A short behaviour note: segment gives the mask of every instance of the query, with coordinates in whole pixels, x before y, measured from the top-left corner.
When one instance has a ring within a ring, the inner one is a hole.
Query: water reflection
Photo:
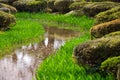
[[[68,30],[64,29],[60,29],[53,27],[49,28],[51,27],[45,27],[45,30],[46,32],[44,36],[45,36],[45,38],[41,43],[37,43],[31,44],[30,42],[30,44],[26,46],[22,46],[22,47],[14,51],[13,51],[12,55],[8,56],[7,56],[4,58],[0,60],[0,80],[35,80],[35,69],[37,68],[38,64],[40,64],[44,58],[45,58],[51,54],[49,53],[53,53],[56,49],[58,49],[63,45],[65,44],[65,41],[71,39],[73,37],[78,36],[78,33],[75,31]]]

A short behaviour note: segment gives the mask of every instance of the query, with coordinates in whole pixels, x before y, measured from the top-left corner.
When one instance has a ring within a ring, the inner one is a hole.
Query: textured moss
[[[119,4],[118,3],[110,2],[94,2],[92,3],[87,5],[83,8],[83,12],[88,16],[94,17],[96,15],[101,12],[105,11],[114,7],[119,6]]]
[[[12,13],[16,13],[17,12],[16,8],[10,5],[5,4],[1,3],[0,4],[0,8],[8,8],[11,14]]]
[[[22,11],[35,12],[44,11],[44,10],[47,6],[47,2],[45,1],[16,1],[12,4],[18,9],[16,10]]]
[[[120,31],[120,19],[116,19],[116,20],[111,21],[99,24],[100,25],[93,26],[90,30],[91,36],[95,38],[99,38],[103,36],[112,32],[119,31]]]
[[[120,56],[120,36],[118,37],[119,36],[115,36],[113,37],[105,38],[101,38],[94,40],[89,41],[85,43],[81,44],[76,47],[75,47],[73,55],[73,57],[78,64],[82,64],[83,66],[87,65],[90,66],[94,66],[99,65],[105,60],[110,57],[119,56]]]
[[[120,56],[115,57],[109,58],[102,62],[101,64],[101,68],[104,69],[110,69],[116,67],[118,67],[118,64],[120,64]]]
[[[95,20],[96,18],[96,24],[97,24],[109,21],[116,19],[120,19],[120,6],[113,8],[104,12],[102,12],[97,15],[96,14]]]
[[[56,8],[59,12],[65,13],[69,11],[70,11],[69,8],[70,4],[74,2],[71,0],[55,0],[54,4]]]
[[[88,4],[91,4],[93,2],[75,2],[73,3],[68,7],[72,10],[77,10],[81,9]]]
[[[0,11],[0,30],[5,30],[9,28],[13,25],[15,25],[16,21],[14,15],[9,14],[2,11]]]
[[[104,36],[105,37],[109,37],[120,36],[120,31],[115,31],[117,32],[113,32]]]
[[[58,11],[55,6],[55,4],[54,6],[55,0],[48,0],[47,2],[48,8],[52,9],[52,12],[57,12]]]

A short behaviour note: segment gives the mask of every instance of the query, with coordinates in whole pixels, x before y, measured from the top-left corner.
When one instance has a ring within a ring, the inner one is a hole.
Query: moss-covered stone
[[[109,58],[102,62],[100,68],[101,69],[107,72],[111,72],[115,74],[117,77],[117,78],[115,79],[120,80],[120,56],[116,56],[116,57]]]
[[[105,11],[114,7],[119,6],[119,4],[118,3],[110,2],[94,2],[92,3],[87,5],[83,8],[83,12],[88,16],[93,17],[99,13]]]
[[[35,12],[44,11],[47,6],[47,2],[45,1],[16,1],[12,4],[18,9],[16,10],[22,11]]]
[[[106,69],[104,70],[109,69],[110,71],[111,68],[115,68],[116,67],[117,69],[118,65],[119,63],[120,65],[120,56],[115,57],[109,58],[102,62],[101,65],[101,69]]]
[[[16,8],[10,5],[5,4],[1,3],[0,4],[0,10],[3,11],[10,13],[16,13],[17,12]]]
[[[116,19],[116,20],[111,21],[99,24],[95,26],[94,26],[90,29],[91,37],[98,38],[102,37],[103,36],[112,32],[119,31],[120,31],[120,19]]]
[[[14,16],[14,15],[6,13],[2,11],[0,11],[0,30],[5,30],[9,28],[14,25],[15,25],[16,21],[15,17]]]
[[[105,60],[110,57],[119,56],[120,56],[120,36],[118,37],[119,36],[115,36],[113,37],[105,38],[101,38],[94,40],[89,41],[85,43],[81,44],[76,47],[75,47],[73,55],[73,59],[77,62],[75,63],[82,64],[83,66],[87,65],[90,66],[94,66],[99,65]]]
[[[102,37],[109,37],[120,36],[120,31],[115,31],[117,32],[113,32],[108,34]]]
[[[120,6],[113,8],[104,12],[102,12],[97,15],[96,14],[95,20],[96,18],[96,24],[97,24],[109,21],[116,19],[120,19]]]
[[[62,13],[65,13],[71,11],[69,9],[69,5],[74,2],[72,1],[74,0],[56,0],[54,3],[55,6],[58,11]]]
[[[47,2],[48,8],[52,9],[52,12],[57,12],[58,11],[55,6],[55,4],[54,6],[55,0],[48,0]]]
[[[11,4],[15,1],[18,1],[16,0],[0,0],[0,3]]]
[[[72,10],[80,10],[84,8],[82,7],[85,7],[87,5],[93,3],[91,2],[75,2],[73,3],[68,7]]]

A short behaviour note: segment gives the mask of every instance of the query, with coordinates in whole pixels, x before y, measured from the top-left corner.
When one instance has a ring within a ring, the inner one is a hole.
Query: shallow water
[[[26,46],[22,46],[22,47],[13,51],[12,55],[6,55],[6,57],[4,57],[4,58],[0,60],[0,80],[36,80],[35,77],[35,70],[42,61],[52,53],[58,49],[63,45],[64,45],[66,41],[74,37],[79,36],[79,33],[75,31],[63,29],[59,29],[55,27],[45,27],[45,32],[44,37],[45,37],[43,41],[39,43],[30,44]]]

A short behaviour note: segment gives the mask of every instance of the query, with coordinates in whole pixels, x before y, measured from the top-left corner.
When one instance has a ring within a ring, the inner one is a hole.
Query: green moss
[[[88,4],[92,3],[90,2],[75,2],[73,3],[68,7],[72,10],[78,10],[82,8]]]
[[[93,2],[93,3],[86,5],[83,9],[83,10],[86,15],[94,17],[96,15],[101,12],[105,11],[114,7],[119,6],[119,4],[118,3],[110,2]]]
[[[11,14],[6,13],[2,11],[0,11],[0,30],[5,30],[11,27],[10,26],[10,25],[14,25],[16,22],[15,16]]]
[[[18,9],[16,10],[22,11],[35,12],[44,11],[47,6],[47,2],[45,1],[16,1],[12,4]]]
[[[115,36],[113,37],[105,38],[101,38],[94,40],[89,41],[85,43],[79,45],[75,48],[74,52],[73,56],[74,54],[74,58],[76,58],[79,65],[80,64],[81,64],[85,66],[85,65],[94,66],[102,64],[100,63],[102,62],[108,58],[108,57],[112,57],[117,56],[120,54],[120,48],[119,50],[120,45],[120,41],[119,37]]]
[[[105,37],[109,37],[114,36],[112,37],[116,36],[120,36],[120,31],[115,31],[117,32],[113,32],[104,36]]]
[[[106,60],[101,63],[101,68],[103,69],[107,68],[108,69],[113,68],[118,66],[119,63],[120,65],[120,56],[116,56],[118,57],[114,57],[106,59]]]
[[[17,12],[16,8],[10,5],[5,4],[1,3],[0,2],[0,7],[7,8],[10,10],[10,13],[16,13]]]
[[[91,31],[91,36],[96,37],[94,38],[99,38],[103,36],[112,32],[119,31],[120,31],[120,26],[119,28],[120,24],[120,19],[116,19],[116,20],[111,21],[99,24],[92,27],[90,31]]]
[[[102,12],[97,15],[96,16],[96,24],[97,24],[109,21],[116,19],[119,19],[120,17],[120,6],[113,8],[104,12]]]

